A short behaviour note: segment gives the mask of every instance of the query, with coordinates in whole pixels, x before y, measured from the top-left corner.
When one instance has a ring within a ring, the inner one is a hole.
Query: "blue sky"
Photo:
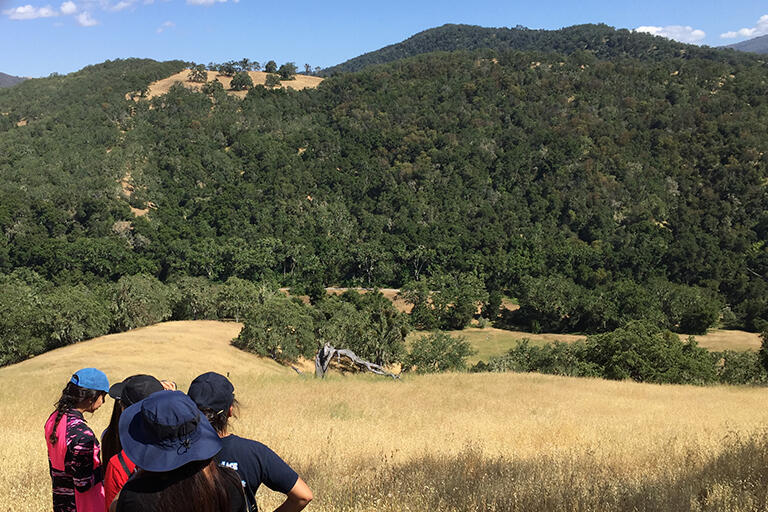
[[[54,72],[67,73],[111,58],[144,57],[160,60],[181,59],[205,63],[247,58],[262,62],[273,59],[279,63],[293,61],[302,69],[304,64],[326,67],[404,39],[420,31],[447,23],[463,23],[494,27],[522,25],[532,28],[554,29],[581,23],[605,23],[618,28],[641,29],[686,42],[718,46],[768,34],[768,1],[686,0],[542,0],[538,1],[496,0],[453,1],[447,0],[369,2],[345,0],[314,1],[196,0],[0,0],[0,72],[21,76],[40,77]]]

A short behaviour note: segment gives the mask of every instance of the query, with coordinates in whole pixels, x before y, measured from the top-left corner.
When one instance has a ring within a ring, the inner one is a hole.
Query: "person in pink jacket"
[[[76,372],[68,382],[45,425],[45,431],[53,493],[53,512],[104,512],[105,504],[103,482],[103,472],[99,456],[99,443],[93,432],[87,425],[83,416],[85,412],[94,412],[104,403],[104,399],[109,389],[108,379],[104,373],[94,368],[85,368]]]

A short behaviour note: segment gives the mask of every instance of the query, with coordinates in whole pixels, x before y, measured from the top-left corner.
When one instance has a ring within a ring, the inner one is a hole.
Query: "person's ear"
[[[233,413],[233,405],[230,405],[228,412],[228,418],[232,417]]]

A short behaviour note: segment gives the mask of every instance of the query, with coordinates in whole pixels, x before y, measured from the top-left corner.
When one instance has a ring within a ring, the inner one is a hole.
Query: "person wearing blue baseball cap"
[[[93,432],[87,425],[83,415],[87,412],[94,413],[104,402],[104,398],[109,390],[109,383],[106,375],[100,370],[93,368],[83,368],[73,374],[55,405],[55,410],[48,419],[45,425],[45,432],[53,492],[53,512],[104,512],[105,503],[103,483],[103,473],[99,455],[99,443]]]
[[[156,392],[125,409],[120,417],[118,429],[123,450],[139,469],[126,483],[108,510],[115,512],[242,512],[246,504],[239,478],[234,470],[217,466],[214,458],[223,446],[216,432],[191,399],[181,391],[164,390]]]

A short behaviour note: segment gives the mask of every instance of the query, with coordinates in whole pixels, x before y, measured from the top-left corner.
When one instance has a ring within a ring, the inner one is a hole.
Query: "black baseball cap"
[[[109,394],[113,399],[121,401],[125,407],[127,407],[140,401],[152,394],[156,392],[164,389],[160,381],[153,376],[142,374],[127,377],[124,381],[112,385],[109,389]]]
[[[207,372],[194,379],[191,383],[187,394],[196,404],[200,409],[211,409],[217,412],[228,410],[233,403],[234,399],[234,388],[230,381],[224,376],[214,372]]]

